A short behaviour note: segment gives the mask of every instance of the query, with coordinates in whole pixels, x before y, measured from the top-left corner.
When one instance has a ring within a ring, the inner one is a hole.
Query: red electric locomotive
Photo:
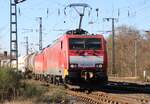
[[[46,66],[45,74],[51,78],[49,79],[53,82],[65,80],[67,83],[71,83],[90,82],[107,82],[108,78],[107,77],[107,57],[106,46],[106,42],[103,36],[101,35],[90,35],[85,31],[83,30],[79,32],[78,30],[72,30],[74,31],[69,31],[64,35],[58,39],[51,45],[48,47],[47,47],[43,54],[44,54],[44,61],[43,61]]]

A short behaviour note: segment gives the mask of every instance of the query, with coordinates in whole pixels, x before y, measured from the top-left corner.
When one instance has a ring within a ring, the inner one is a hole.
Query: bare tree
[[[116,28],[115,45],[115,52],[116,54],[115,59],[116,61],[115,66],[117,71],[117,75],[120,76],[132,77],[135,76],[140,75],[141,72],[146,65],[147,67],[148,60],[145,58],[149,55],[147,53],[146,57],[143,53],[143,57],[141,54],[144,52],[148,52],[148,50],[144,51],[145,48],[148,47],[145,42],[146,42],[140,34],[140,33],[136,28],[132,27],[129,27],[124,25]],[[108,71],[110,75],[112,70],[111,65],[111,51],[112,49],[111,36],[110,36],[107,41],[108,53],[108,59],[109,60]],[[149,48],[150,50],[150,47]],[[142,60],[144,61],[141,61]]]

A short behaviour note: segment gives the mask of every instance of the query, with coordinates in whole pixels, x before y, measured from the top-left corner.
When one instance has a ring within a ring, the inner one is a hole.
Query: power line
[[[79,26],[79,31],[81,28],[83,17],[85,13],[85,9],[88,8],[92,9],[88,4],[82,3],[74,3],[67,5],[64,9],[64,14],[67,7],[74,8],[76,12],[77,12],[80,17]],[[82,7],[82,11],[79,11],[78,7]]]

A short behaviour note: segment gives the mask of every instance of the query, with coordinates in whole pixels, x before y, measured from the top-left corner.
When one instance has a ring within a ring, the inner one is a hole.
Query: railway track
[[[82,104],[150,104],[150,100],[148,95],[146,99],[144,96],[141,96],[142,93],[138,93],[138,92],[142,92],[137,90],[145,90],[144,92],[149,90],[149,87],[137,86],[135,85],[121,84],[113,83],[115,84],[110,84],[106,86],[104,86],[95,90],[89,90],[88,92],[88,89],[82,90],[84,89],[80,89],[80,87],[70,86],[67,87],[72,87],[76,89],[69,90],[71,89],[66,89],[66,93],[71,96],[74,96],[77,100],[77,104],[78,102],[78,101],[85,102]],[[143,95],[146,94],[148,93],[143,93]],[[131,91],[133,90],[134,92]],[[143,87],[143,89],[141,88]],[[76,104],[76,102],[74,103]],[[73,102],[72,104],[74,104]]]
[[[68,94],[72,96],[75,96],[77,99],[89,104],[147,104],[145,103],[139,103],[138,101],[131,99],[125,98],[121,98],[117,96],[112,96],[107,93],[101,92],[93,92],[89,94],[83,93],[84,92],[72,91],[68,90],[67,93]]]
[[[94,90],[90,93],[89,94],[81,92],[76,90],[77,91],[68,91],[67,93],[70,95],[74,96],[78,99],[89,104],[150,104],[150,100],[148,96],[148,98],[142,97],[141,93],[142,94],[149,94],[150,90],[150,87],[146,85],[139,85],[127,83],[114,83],[112,84],[112,83],[105,86],[98,88],[95,90]],[[75,88],[77,88],[76,86]],[[80,89],[79,87],[78,89]]]
[[[78,99],[77,100],[77,101],[81,101],[85,103],[86,104],[150,104],[150,100],[149,98],[141,97],[141,94],[148,94],[144,91],[150,92],[149,91],[150,88],[146,86],[145,87],[140,85],[135,85],[123,84],[119,84],[115,83],[113,84],[109,84],[106,86],[104,86],[95,90],[91,90],[91,92],[88,91],[88,89],[84,90],[79,87],[72,86],[68,86],[68,87],[72,87],[76,89],[69,90],[71,89],[66,89],[66,93],[69,95],[73,96]],[[143,93],[137,93],[142,91],[143,89]],[[82,92],[85,91],[87,92]]]
[[[146,98],[145,98],[141,95],[135,94],[137,95],[119,95],[120,99],[122,97],[123,98],[132,99],[137,101],[138,103],[143,104],[150,104],[150,99]]]

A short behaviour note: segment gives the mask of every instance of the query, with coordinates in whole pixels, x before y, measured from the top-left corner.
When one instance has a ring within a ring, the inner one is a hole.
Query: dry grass
[[[24,101],[17,101],[5,102],[2,104],[36,104],[31,101],[33,100],[26,100]]]
[[[56,104],[54,103],[61,104],[59,103],[64,104],[68,104],[69,100],[67,95],[66,92],[65,88],[62,86],[58,86],[50,85],[48,86],[49,90],[48,92],[47,92],[36,101],[41,103],[38,104],[44,103],[49,104],[49,103],[52,104],[50,103]]]
[[[0,83],[2,83],[4,84],[0,84],[0,92],[3,92],[0,95],[0,103],[7,104],[37,104],[58,103],[64,103],[68,100],[65,92],[65,88],[62,86],[56,86],[49,84],[49,86],[48,87],[46,83],[40,81],[30,80],[24,80],[20,78],[22,78],[19,73],[15,73],[14,71],[7,69],[0,69]],[[6,91],[6,95],[5,93]],[[6,103],[3,103],[4,102]]]
[[[39,81],[31,80],[26,80],[25,82],[28,86],[29,87],[25,90],[28,90],[26,94],[28,95],[26,96],[21,96],[15,100],[10,102],[9,103],[8,101],[2,104],[59,104],[61,103],[62,104],[68,104],[69,100],[68,96],[66,95],[66,91],[64,87],[63,86],[59,86],[51,85],[52,84],[46,85],[48,84]],[[39,93],[41,94],[37,93],[34,93],[37,91],[41,92]],[[36,88],[37,90],[34,89]],[[30,95],[31,93],[31,97]]]

